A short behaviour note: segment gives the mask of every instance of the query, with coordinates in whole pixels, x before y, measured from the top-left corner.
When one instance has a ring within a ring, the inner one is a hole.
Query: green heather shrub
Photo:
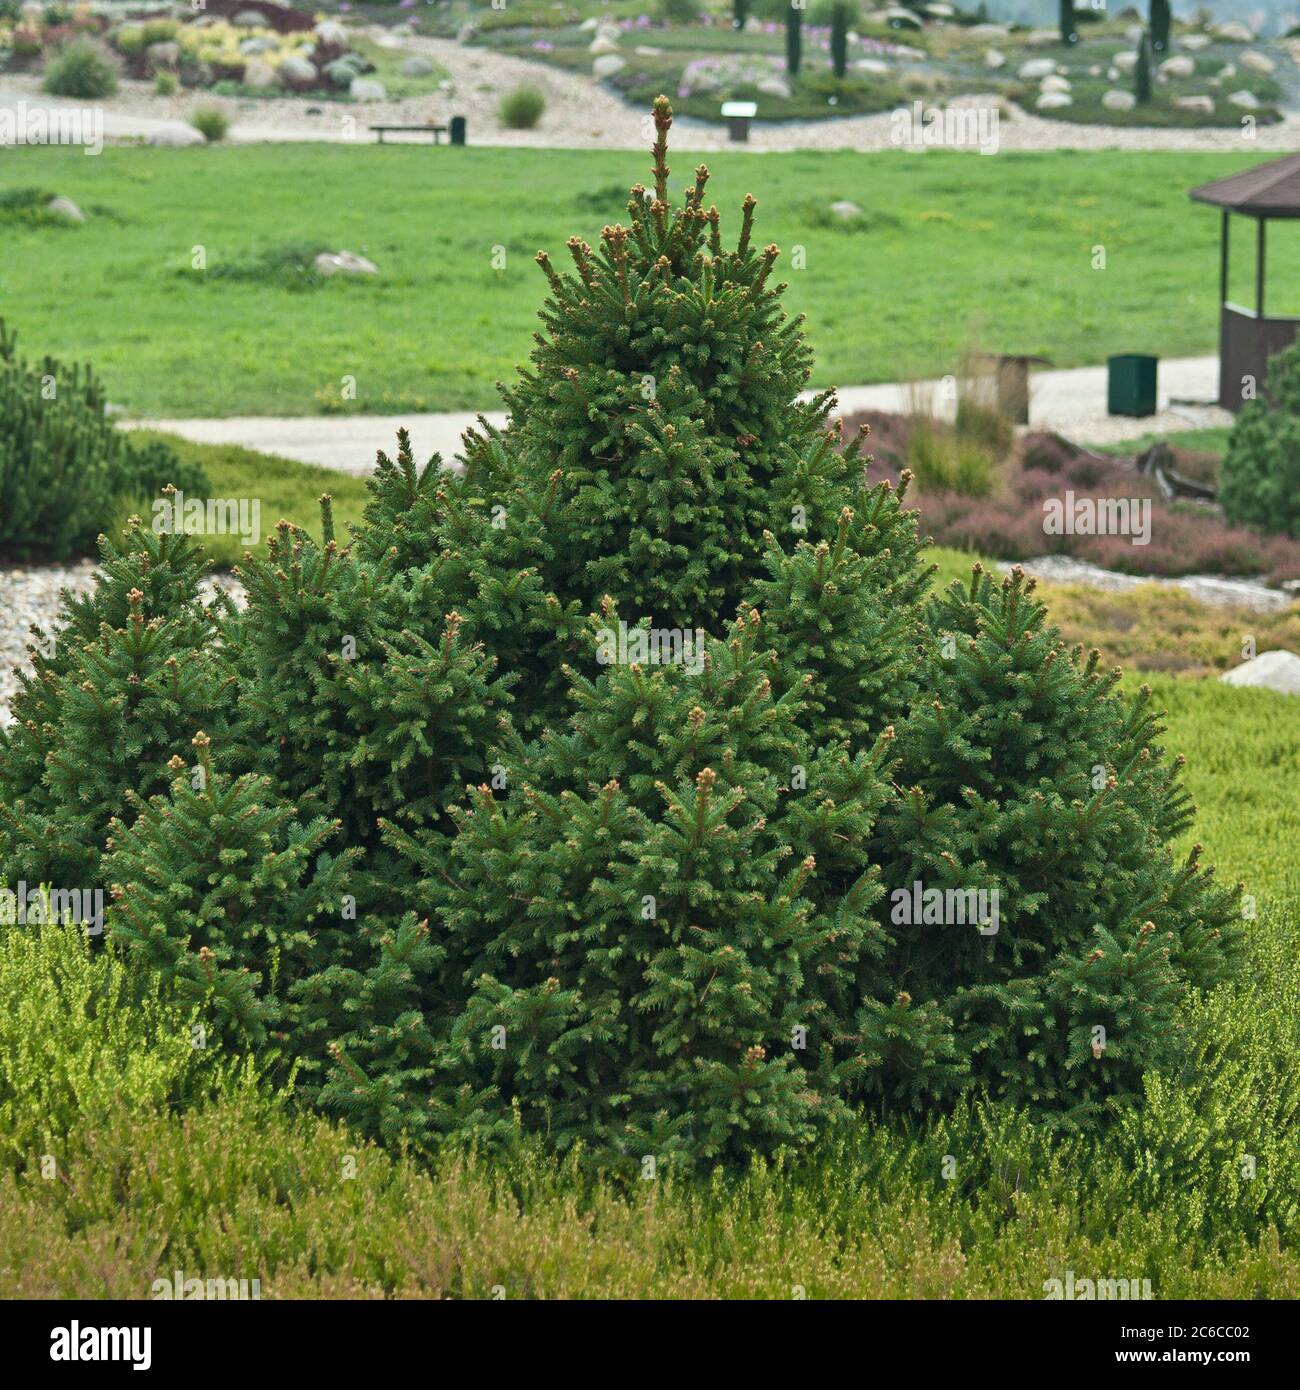
[[[1296,343],[1270,358],[1264,390],[1258,398],[1244,404],[1230,433],[1227,450],[1220,466],[1218,499],[1228,520],[1300,538],[1300,343]]]
[[[499,118],[506,127],[513,129],[532,129],[537,125],[545,109],[545,96],[537,86],[526,84],[514,89],[503,98],[499,110]]]
[[[117,75],[114,66],[97,45],[87,40],[75,40],[58,51],[47,63],[43,79],[43,90],[51,94],[84,99],[100,99],[111,95],[117,90]]]
[[[38,1175],[45,1154],[62,1165],[71,1136],[105,1122],[121,1107],[140,1111],[185,1105],[206,1090],[214,1081],[215,1040],[211,1049],[199,1012],[164,999],[157,978],[125,964],[120,952],[93,950],[83,926],[53,922],[18,930],[0,917],[0,1170]],[[0,903],[6,880],[0,875]]]
[[[1124,700],[1094,658],[1066,650],[1023,577],[975,579],[934,603],[906,488],[868,482],[858,440],[838,449],[830,392],[803,402],[812,356],[773,276],[779,249],[753,245],[754,199],[746,198],[737,243],[727,246],[700,167],[675,208],[668,196],[668,101],[658,100],[652,187],[631,190],[627,224],[606,227],[598,249],[573,237],[569,274],[539,255],[549,290],[530,364],[504,393],[511,424],[468,437],[462,475],[414,463],[404,434],[395,459],[380,458],[361,525],[341,544],[325,499],[319,539],[287,523],[242,567],[247,609],[202,608],[190,543],[133,532],[111,556],[110,575],[14,702],[19,722],[0,742],[1,864],[11,877],[74,872],[112,888],[108,938],[207,1014],[225,1046],[295,1069],[298,1093],[380,1138],[419,1146],[545,1144],[633,1175],[656,1162],[736,1164],[914,1110],[923,1124],[992,1098],[1032,1135],[1067,1126],[1087,1136],[1196,1054],[1187,1005],[1235,977],[1243,940],[1233,893],[1171,849],[1191,811],[1146,695]]]
[[[0,552],[24,558],[62,559],[88,550],[113,515],[116,502],[123,497],[146,500],[170,482],[193,494],[202,494],[209,484],[201,469],[183,464],[161,443],[137,448],[107,417],[104,390],[89,367],[67,367],[48,357],[36,364],[16,356],[16,339],[0,318]]]

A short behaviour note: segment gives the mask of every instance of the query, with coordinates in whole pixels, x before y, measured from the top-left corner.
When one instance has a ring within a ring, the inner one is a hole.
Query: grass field
[[[69,195],[91,215],[84,227],[1,223],[0,304],[24,351],[92,361],[108,384],[111,399],[141,415],[311,414],[355,376],[357,412],[483,408],[497,404],[493,385],[526,356],[545,284],[531,257],[543,246],[563,260],[565,239],[624,217],[625,188],[649,174],[642,153],[326,146],[311,147],[109,148],[97,159],[62,148],[17,148],[0,164],[0,191],[31,187]],[[1098,362],[1113,352],[1204,353],[1215,348],[1218,218],[1187,202],[1188,188],[1258,161],[1255,156],[1089,153],[975,155],[932,153],[719,154],[711,189],[734,239],[739,201],[750,190],[761,200],[755,237],[784,247],[790,311],[805,311],[818,364],[813,384],[853,384],[953,372],[972,339],[992,350],[1041,353],[1060,366]],[[296,281],[277,269],[292,252],[323,247],[360,251],[381,267],[374,282]],[[1270,297],[1277,313],[1300,304],[1300,234],[1280,223],[1269,245]],[[1235,238],[1233,295],[1248,303],[1249,248]],[[840,198],[858,202],[865,216],[844,224],[827,211]],[[678,149],[673,160],[675,189],[699,160]],[[793,248],[803,247],[806,269],[789,270]],[[191,268],[201,254],[211,274]]]

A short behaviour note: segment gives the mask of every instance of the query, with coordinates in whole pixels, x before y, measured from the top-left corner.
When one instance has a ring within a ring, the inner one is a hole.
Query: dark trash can
[[[449,136],[451,145],[466,145],[466,118],[462,116],[453,116],[450,121]]]
[[[1143,418],[1154,415],[1157,409],[1157,357],[1135,353],[1108,357],[1108,414]]]

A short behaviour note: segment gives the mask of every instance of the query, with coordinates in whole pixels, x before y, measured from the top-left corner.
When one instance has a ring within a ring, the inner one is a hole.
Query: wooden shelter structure
[[[1265,315],[1266,257],[1266,228],[1270,219],[1300,219],[1300,154],[1281,158],[1190,190],[1191,199],[1221,208],[1220,301],[1220,368],[1219,405],[1235,414],[1247,398],[1262,392],[1268,359],[1296,340],[1300,319]],[[1255,305],[1253,310],[1229,302],[1229,251],[1232,214],[1255,219]]]

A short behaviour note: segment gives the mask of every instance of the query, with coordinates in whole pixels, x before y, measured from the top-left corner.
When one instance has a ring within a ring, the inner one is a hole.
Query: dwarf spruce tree
[[[867,481],[859,440],[840,448],[828,393],[802,400],[812,356],[774,281],[777,248],[755,249],[753,198],[729,247],[699,169],[674,207],[665,147],[671,112],[656,102],[653,188],[632,190],[628,225],[606,228],[596,249],[574,238],[570,273],[540,258],[549,290],[531,363],[507,393],[509,425],[469,436],[462,475],[413,461],[406,437],[370,480],[370,505],[350,538],[335,537],[327,502],[318,537],[285,522],[242,568],[247,608],[201,606],[191,541],[147,536],[105,556],[105,577],[90,601],[66,605],[67,626],[14,703],[20,724],[0,738],[0,874],[32,880],[95,869],[116,894],[107,929],[186,998],[205,1003],[224,1039],[296,1062],[299,1094],[389,1141],[497,1143],[524,1131],[616,1164],[733,1161],[811,1140],[834,1118],[943,1106],[971,1087],[1055,1121],[1094,1120],[1178,1051],[1183,999],[1231,974],[1242,943],[1232,893],[1170,850],[1192,813],[1147,694],[1125,698],[1094,657],[1066,650],[1023,577],[974,582],[934,601],[907,489]]]

